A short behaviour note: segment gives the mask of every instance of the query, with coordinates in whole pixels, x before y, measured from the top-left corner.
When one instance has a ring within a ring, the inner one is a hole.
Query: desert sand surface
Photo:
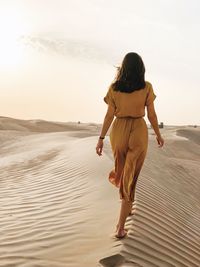
[[[0,165],[1,169],[0,178],[0,267],[88,267],[98,266],[181,267],[200,267],[200,205],[199,201],[200,175],[200,168],[199,164],[200,156],[200,129],[187,126],[167,126],[161,131],[166,143],[163,148],[158,148],[152,129],[149,129],[149,146],[146,160],[137,184],[136,196],[133,206],[133,215],[128,217],[126,224],[128,235],[125,239],[119,240],[114,239],[114,232],[118,217],[120,204],[118,189],[108,182],[108,173],[113,167],[113,159],[108,135],[105,140],[103,156],[99,157],[96,153],[95,148],[101,125],[92,123],[58,122],[50,122],[42,120],[21,120],[5,117],[0,117]]]

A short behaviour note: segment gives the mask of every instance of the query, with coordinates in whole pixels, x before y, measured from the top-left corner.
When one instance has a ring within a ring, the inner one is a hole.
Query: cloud
[[[82,60],[107,63],[112,65],[115,60],[115,55],[109,49],[88,41],[88,42],[81,40],[75,40],[67,38],[53,37],[51,35],[47,36],[33,35],[27,36],[21,36],[20,40],[25,46],[33,49],[39,52],[60,55],[64,57],[68,56]]]

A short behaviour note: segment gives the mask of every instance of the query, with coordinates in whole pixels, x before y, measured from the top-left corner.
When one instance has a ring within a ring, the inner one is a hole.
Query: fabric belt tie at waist
[[[125,116],[123,117],[115,117],[118,119],[130,118],[135,119],[144,118],[142,117],[135,117],[129,116]]]

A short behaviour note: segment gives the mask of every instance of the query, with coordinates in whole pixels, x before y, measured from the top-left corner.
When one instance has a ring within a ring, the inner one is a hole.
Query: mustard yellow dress
[[[114,168],[110,171],[108,179],[114,185],[119,188],[119,193],[120,199],[124,199],[133,203],[134,199],[137,180],[145,159],[148,146],[148,130],[146,122],[143,117],[145,116],[145,107],[155,100],[156,96],[153,89],[152,84],[146,81],[146,85],[145,88],[129,93],[114,91],[112,87],[109,88],[105,97],[104,100],[108,105],[112,105],[115,109],[115,118],[112,124],[110,135],[110,141],[114,158]]]

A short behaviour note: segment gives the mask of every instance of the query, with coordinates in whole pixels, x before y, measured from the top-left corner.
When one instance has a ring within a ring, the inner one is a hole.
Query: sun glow
[[[19,40],[21,35],[24,34],[24,29],[23,24],[20,17],[20,13],[15,9],[11,9],[7,7],[8,8],[2,8],[0,12],[0,39],[1,37],[0,46],[0,69],[2,70],[6,70],[10,71],[11,70],[20,68],[21,63],[23,62],[24,58],[23,46],[21,44]]]

